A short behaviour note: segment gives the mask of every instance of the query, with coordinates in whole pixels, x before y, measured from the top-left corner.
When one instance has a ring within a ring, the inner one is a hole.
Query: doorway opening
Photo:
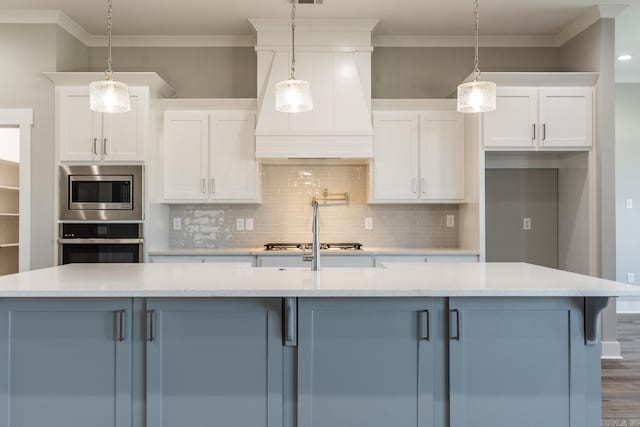
[[[20,193],[20,127],[0,127],[0,276],[19,272],[19,253],[20,241],[19,237],[20,221],[19,197]]]

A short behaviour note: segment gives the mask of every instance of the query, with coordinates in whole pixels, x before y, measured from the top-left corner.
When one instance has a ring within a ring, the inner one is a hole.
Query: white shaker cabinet
[[[163,165],[164,199],[175,203],[195,201],[210,203],[254,203],[259,201],[258,186],[258,166],[255,156],[255,111],[167,111],[164,116],[164,158]]]
[[[592,88],[545,88],[540,90],[540,122],[542,127],[540,136],[542,147],[588,147],[592,146],[593,123]]]
[[[483,114],[483,146],[495,150],[531,150],[591,148],[593,141],[593,89],[589,87],[556,87],[534,88],[503,87],[497,89],[497,107],[495,111]]]
[[[144,147],[147,136],[148,92],[146,88],[129,87],[131,110],[125,113],[106,114],[93,112],[90,108],[88,87],[58,87],[58,127],[59,161],[144,161]]]
[[[464,120],[462,115],[455,111],[382,111],[374,113],[374,157],[371,169],[370,196],[370,203],[418,203],[455,202],[464,200],[465,158]]]
[[[374,114],[374,158],[372,168],[372,195],[375,200],[418,200],[418,131],[419,123],[417,114],[401,112],[380,112]]]

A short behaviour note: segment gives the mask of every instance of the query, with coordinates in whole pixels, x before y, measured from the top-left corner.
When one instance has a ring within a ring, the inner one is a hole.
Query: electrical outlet
[[[626,202],[626,208],[629,209],[633,209],[633,199],[627,199]]]
[[[528,231],[530,231],[532,227],[532,223],[531,218],[523,218],[523,230]]]
[[[635,282],[635,277],[634,273],[627,273],[627,283],[632,284],[636,283]]]
[[[371,217],[365,217],[364,224],[365,230],[373,230],[373,218]]]
[[[174,231],[178,231],[182,229],[182,218],[177,217],[173,219],[173,229]]]
[[[236,223],[236,230],[239,231],[244,231],[245,229],[245,222],[244,218],[237,218]]]
[[[451,227],[455,227],[455,216],[453,215],[447,215],[446,218],[446,227],[453,228]]]
[[[246,218],[245,221],[245,230],[248,231],[253,231],[254,229],[254,219],[252,218]]]

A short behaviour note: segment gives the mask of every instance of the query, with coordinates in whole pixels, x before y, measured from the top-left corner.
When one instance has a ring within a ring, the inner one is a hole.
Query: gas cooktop
[[[264,245],[266,251],[276,251],[299,250],[310,250],[313,244],[309,243],[268,243]],[[360,243],[320,243],[320,250],[362,250],[363,245]]]

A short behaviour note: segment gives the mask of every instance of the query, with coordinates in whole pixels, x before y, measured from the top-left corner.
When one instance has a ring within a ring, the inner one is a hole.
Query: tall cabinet
[[[4,159],[0,159],[0,276],[19,272],[19,172],[20,164],[15,161]],[[24,220],[31,220],[27,218]]]

